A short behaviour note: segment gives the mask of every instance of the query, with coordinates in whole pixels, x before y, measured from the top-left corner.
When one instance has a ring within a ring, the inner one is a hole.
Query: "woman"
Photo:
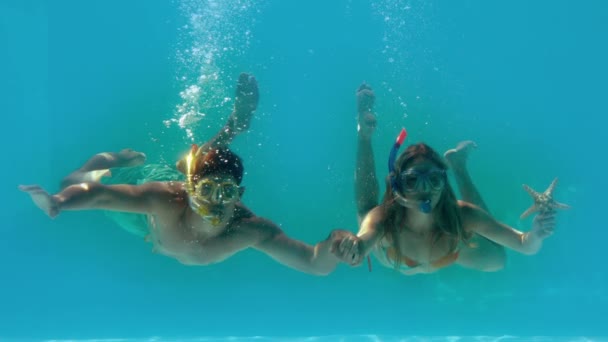
[[[359,130],[356,182],[356,191],[360,229],[357,235],[341,232],[337,237],[334,250],[335,255],[343,261],[356,266],[371,252],[384,266],[395,268],[405,274],[430,273],[453,263],[483,271],[501,270],[506,260],[503,246],[525,254],[535,254],[542,247],[542,241],[552,233],[555,225],[554,210],[542,210],[536,215],[531,232],[523,233],[497,221],[485,210],[485,206],[469,177],[465,167],[466,156],[474,144],[466,142],[447,152],[446,157],[455,168],[455,174],[465,201],[458,201],[447,179],[447,164],[440,155],[427,145],[422,143],[410,145],[395,162],[394,158],[404,137],[395,144],[389,164],[390,171],[384,198],[380,205],[375,205],[378,189],[371,144],[371,138],[375,125],[375,117],[372,113],[374,98],[371,88],[364,84],[358,90]]]

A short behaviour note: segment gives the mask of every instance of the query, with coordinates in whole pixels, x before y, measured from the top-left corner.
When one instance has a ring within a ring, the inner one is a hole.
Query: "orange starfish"
[[[520,217],[521,220],[536,212],[541,212],[541,213],[558,209],[568,209],[571,207],[568,205],[556,202],[553,198],[553,192],[557,183],[557,177],[551,183],[549,187],[542,193],[537,192],[528,186],[529,185],[524,184],[523,187],[532,197],[535,203],[523,213]]]

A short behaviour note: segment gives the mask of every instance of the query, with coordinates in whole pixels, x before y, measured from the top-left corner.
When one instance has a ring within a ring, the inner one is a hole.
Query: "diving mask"
[[[395,167],[394,165],[397,157],[397,153],[402,144],[407,136],[407,132],[403,127],[393,145],[390,152],[388,162],[388,171],[389,169],[391,187],[394,194],[397,198],[403,201],[407,200],[401,196],[399,191],[401,183],[407,183],[412,179],[408,179],[408,174],[404,172],[400,173],[399,178],[395,175]],[[430,213],[432,210],[431,199],[426,199],[421,201],[417,208],[424,213]],[[414,182],[414,188],[417,188],[417,184],[418,180],[416,179]]]
[[[403,193],[422,192],[428,189],[435,192],[441,190],[445,184],[445,180],[446,174],[445,170],[435,167],[423,172],[413,169],[409,169],[401,172],[399,179],[399,188]]]
[[[194,187],[194,193],[190,195],[198,199],[198,200],[209,203],[228,204],[238,200],[240,187],[235,182],[228,180],[222,180],[218,181],[208,178],[204,178],[196,183]]]
[[[186,157],[187,176],[186,189],[188,194],[190,207],[194,211],[204,219],[214,225],[219,225],[225,215],[222,206],[228,204],[238,201],[240,197],[241,188],[237,183],[232,180],[219,177],[205,177],[199,180],[195,175],[195,170],[196,160],[199,156],[199,152],[197,146],[193,145],[191,151]]]
[[[223,205],[229,204],[237,201],[239,198],[240,187],[235,182],[229,181],[217,181],[207,178],[203,178],[193,187],[193,191],[189,192],[189,201],[191,209],[213,225],[218,225],[222,220],[224,216]]]

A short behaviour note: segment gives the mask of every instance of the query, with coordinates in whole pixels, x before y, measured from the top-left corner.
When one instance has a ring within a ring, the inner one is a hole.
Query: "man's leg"
[[[71,185],[86,182],[99,182],[102,177],[111,175],[110,170],[112,168],[125,167],[131,167],[140,165],[144,163],[146,159],[146,155],[144,153],[135,151],[130,149],[124,149],[118,152],[105,152],[99,153],[93,156],[78,169],[72,172],[61,181],[60,187],[62,189]]]

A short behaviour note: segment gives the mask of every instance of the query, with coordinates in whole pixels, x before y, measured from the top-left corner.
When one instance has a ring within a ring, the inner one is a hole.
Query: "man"
[[[101,178],[109,173],[108,169],[119,166],[131,166],[143,163],[146,155],[130,150],[124,150],[117,153],[102,153],[95,156],[82,167],[63,180],[63,189],[53,196],[37,185],[19,187],[31,196],[34,203],[48,215],[54,217],[66,210],[99,209],[145,215],[145,226],[137,226],[138,231],[154,244],[155,250],[189,265],[206,265],[222,261],[240,251],[249,248],[260,250],[286,266],[311,274],[326,275],[334,269],[339,260],[330,252],[332,238],[311,246],[290,238],[275,224],[269,220],[257,216],[239,201],[245,189],[241,186],[244,169],[240,158],[226,147],[234,137],[248,128],[253,113],[257,107],[258,97],[257,81],[251,76],[242,73],[238,82],[234,110],[226,124],[214,138],[200,148],[194,145],[187,155],[177,163],[177,168],[182,175],[182,181],[173,176],[161,181],[154,181],[141,184],[123,184],[105,185],[100,182]]]

